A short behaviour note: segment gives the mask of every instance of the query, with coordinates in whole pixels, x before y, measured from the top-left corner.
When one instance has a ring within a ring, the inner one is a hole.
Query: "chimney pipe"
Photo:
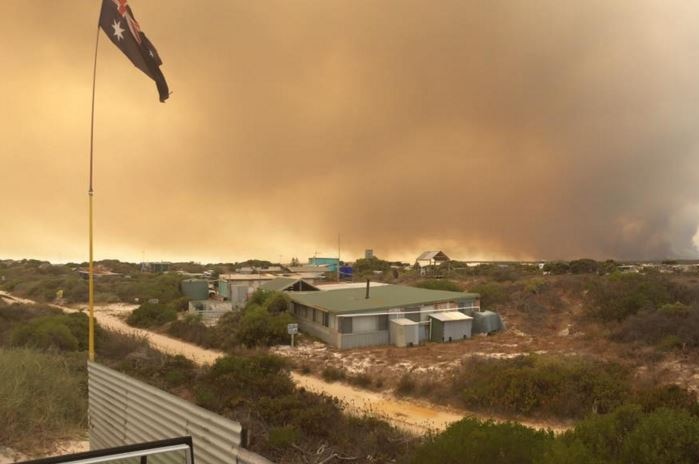
[[[369,299],[370,295],[370,279],[367,279],[366,284],[366,294],[365,298],[368,299]]]

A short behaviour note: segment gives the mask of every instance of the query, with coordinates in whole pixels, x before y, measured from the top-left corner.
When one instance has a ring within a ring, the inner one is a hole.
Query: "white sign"
[[[296,323],[290,323],[292,324],[288,324],[287,327],[288,334],[297,334],[298,332],[298,324]]]

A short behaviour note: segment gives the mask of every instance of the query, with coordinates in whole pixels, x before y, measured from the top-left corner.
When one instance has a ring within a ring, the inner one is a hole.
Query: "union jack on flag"
[[[169,96],[169,89],[163,74],[160,69],[162,62],[155,48],[142,31],[132,12],[127,0],[103,0],[100,16],[99,25],[110,39],[130,60],[134,65],[155,81],[159,94],[160,101],[164,102]]]

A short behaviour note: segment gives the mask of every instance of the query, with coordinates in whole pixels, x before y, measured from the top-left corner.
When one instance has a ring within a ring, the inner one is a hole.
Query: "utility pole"
[[[341,243],[340,239],[341,239],[339,232],[338,234],[338,260],[336,270],[336,276],[338,283],[340,280],[340,266],[341,248]]]

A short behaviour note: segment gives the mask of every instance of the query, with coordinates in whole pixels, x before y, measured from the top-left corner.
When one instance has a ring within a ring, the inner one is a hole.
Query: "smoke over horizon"
[[[102,36],[98,65],[95,140],[95,212],[96,258],[233,261],[256,257],[274,261],[336,253],[338,232],[347,259],[371,247],[380,258],[407,259],[426,249],[441,249],[458,259],[696,258],[699,220],[699,46],[699,5],[688,2],[558,2],[554,1],[470,2],[445,0],[438,5],[420,0],[259,2],[215,1],[130,1],[135,14],[164,61],[162,69],[174,94],[165,105],[158,103],[155,85]],[[0,103],[5,110],[0,129],[0,218],[0,257],[34,256],[72,262],[87,254],[87,166],[94,30],[100,2],[60,0],[51,3],[50,14],[43,0],[8,0],[0,4],[0,24],[7,38],[0,46],[6,80],[0,91]]]

